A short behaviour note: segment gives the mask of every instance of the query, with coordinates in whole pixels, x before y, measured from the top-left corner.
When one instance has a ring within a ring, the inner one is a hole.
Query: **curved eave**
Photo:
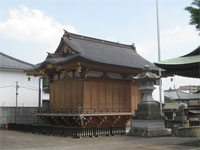
[[[166,65],[170,66],[181,65],[192,65],[198,63],[200,63],[200,55],[194,55],[196,56],[192,56],[182,57],[174,58],[162,61],[155,63],[158,67],[158,65],[162,66],[161,65],[165,66]]]
[[[80,60],[86,61],[86,62],[98,65],[103,65],[111,67],[118,67],[126,69],[143,70],[143,68],[139,68],[130,66],[126,66],[111,64],[105,63],[92,60],[82,57],[80,57]],[[154,70],[154,69],[151,71],[158,72],[158,70]]]
[[[198,63],[182,64],[178,64],[180,65],[174,64],[159,64],[155,63],[156,65],[157,66],[166,70],[166,73],[171,74],[187,77],[198,78],[200,78],[200,62],[196,62]]]
[[[156,66],[167,70],[170,69],[181,69],[182,68],[183,69],[195,67],[198,69],[200,66],[200,62],[194,62],[196,63],[191,63],[177,64],[169,64],[155,63]]]
[[[52,69],[53,68],[57,68],[65,66],[67,68],[66,64],[67,65],[69,65],[74,63],[77,64],[76,62],[81,62],[81,65],[95,69],[95,68],[101,70],[103,68],[107,68],[108,71],[110,71],[126,73],[137,75],[137,73],[142,73],[140,72],[144,69],[142,68],[138,68],[134,67],[124,66],[109,64],[95,61],[87,59],[81,56],[77,55],[71,59],[67,59],[64,61],[59,61],[56,63],[54,63],[50,61],[45,61],[38,66],[35,70],[31,70],[26,74],[29,75],[39,76],[43,76],[45,75],[40,72],[42,70]],[[158,70],[152,70],[152,72],[158,73]],[[117,70],[120,69],[119,71]],[[49,67],[50,66],[52,67]],[[108,69],[109,68],[111,69]]]
[[[198,55],[200,55],[200,46],[198,47],[193,51],[181,57],[191,56]]]

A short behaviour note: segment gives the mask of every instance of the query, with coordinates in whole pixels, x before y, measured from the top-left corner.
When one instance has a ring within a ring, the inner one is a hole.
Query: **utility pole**
[[[158,0],[156,0],[156,10],[157,24],[157,36],[158,50],[158,61],[161,61],[160,45],[160,39],[159,24],[159,17],[158,4]],[[160,67],[159,70],[159,77],[160,75],[159,84],[159,93],[160,107],[160,112],[162,116],[162,82],[161,77],[162,75]]]
[[[17,119],[17,114],[18,100],[18,93],[19,95],[18,90],[19,86],[18,85],[18,81],[16,81],[16,101],[15,114],[15,124],[17,120],[16,117]]]

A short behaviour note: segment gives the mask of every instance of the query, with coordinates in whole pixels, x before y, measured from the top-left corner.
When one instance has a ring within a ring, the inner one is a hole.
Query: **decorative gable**
[[[62,40],[61,41],[55,53],[60,53],[68,55],[69,54],[76,54],[77,52],[71,48]]]

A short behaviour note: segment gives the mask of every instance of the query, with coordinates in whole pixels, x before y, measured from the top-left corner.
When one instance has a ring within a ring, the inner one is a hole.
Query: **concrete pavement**
[[[28,133],[19,132],[13,131],[0,131],[0,149],[3,150],[198,150],[198,148],[183,146],[178,144],[187,142],[191,142],[196,140],[196,138],[176,137],[163,137],[147,138],[141,137],[121,136],[114,136],[108,137],[104,136],[96,138],[92,138],[86,137],[78,139],[73,138],[69,137],[63,137],[43,135]]]

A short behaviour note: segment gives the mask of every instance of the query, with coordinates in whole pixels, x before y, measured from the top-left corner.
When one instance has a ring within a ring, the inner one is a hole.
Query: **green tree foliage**
[[[178,102],[172,99],[169,99],[168,103],[176,103]]]
[[[193,6],[189,6],[184,9],[186,10],[190,13],[191,17],[190,22],[191,25],[195,25],[196,29],[200,31],[200,0],[192,0],[194,1],[190,4]]]

